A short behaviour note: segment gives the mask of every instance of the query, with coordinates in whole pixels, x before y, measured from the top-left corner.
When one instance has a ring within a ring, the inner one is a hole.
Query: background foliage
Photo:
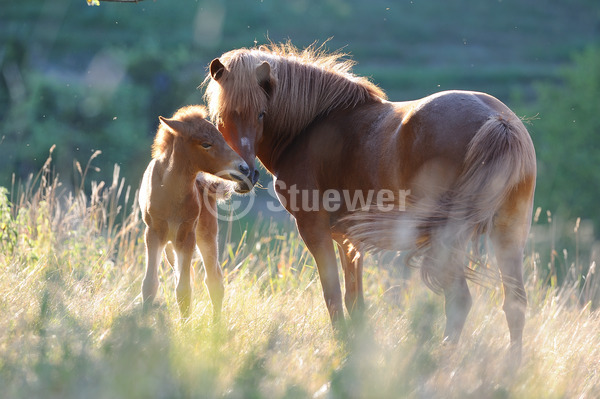
[[[600,175],[598,167],[600,163],[600,143],[598,139],[600,132],[600,47],[589,47],[573,56],[571,64],[559,70],[560,83],[556,84],[537,83],[535,86],[537,95],[536,102],[529,109],[532,116],[536,106],[539,111],[539,119],[535,120],[531,129],[535,141],[539,163],[539,175],[537,189],[538,203],[572,218],[581,215],[593,218],[596,227],[600,227],[600,209],[597,205],[600,183]]]
[[[98,149],[103,152],[94,162],[101,171],[93,172],[91,178],[108,179],[116,162],[129,183],[136,186],[147,160],[158,115],[169,115],[180,105],[201,102],[201,92],[194,90],[203,79],[208,62],[228,49],[288,39],[300,47],[329,39],[328,48],[348,51],[358,63],[355,72],[372,77],[395,101],[420,97],[439,90],[456,88],[486,91],[501,99],[523,116],[534,118],[530,127],[541,163],[536,204],[569,217],[580,216],[600,226],[600,210],[592,205],[599,192],[596,182],[598,114],[600,101],[598,57],[600,8],[595,0],[575,0],[567,3],[542,0],[426,1],[347,1],[203,0],[179,2],[176,7],[165,1],[146,1],[135,4],[101,3],[101,7],[88,7],[85,1],[60,0],[40,1],[3,2],[0,17],[0,122],[0,185],[9,186],[13,174],[22,179],[42,166],[50,146],[56,144],[54,168],[70,180],[73,159],[84,161]]]

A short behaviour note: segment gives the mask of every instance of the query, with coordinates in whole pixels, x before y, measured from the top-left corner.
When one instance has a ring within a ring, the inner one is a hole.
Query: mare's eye
[[[202,147],[206,149],[208,149],[212,147],[212,144],[207,142],[205,142],[201,144]]]
[[[258,119],[261,120],[263,119],[266,113],[265,111],[261,111],[258,116]]]

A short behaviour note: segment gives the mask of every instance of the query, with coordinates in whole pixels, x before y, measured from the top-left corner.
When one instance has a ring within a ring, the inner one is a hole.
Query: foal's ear
[[[273,78],[271,74],[271,69],[270,64],[266,61],[265,61],[256,68],[256,74],[257,80],[259,85],[264,89],[268,96],[271,96],[273,89]]]
[[[170,119],[159,116],[160,123],[164,125],[171,133],[177,136],[180,136],[184,134],[186,130],[186,125],[184,122],[174,119]]]
[[[217,57],[211,62],[210,67],[210,72],[211,76],[215,81],[219,81],[227,71],[225,67],[220,61]]]

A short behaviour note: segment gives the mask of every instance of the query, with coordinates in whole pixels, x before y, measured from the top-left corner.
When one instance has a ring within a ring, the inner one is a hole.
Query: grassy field
[[[158,308],[145,316],[141,311],[140,289],[144,263],[142,228],[133,193],[115,171],[113,182],[93,183],[91,192],[66,191],[52,174],[49,163],[29,183],[0,192],[0,397],[13,398],[404,398],[591,398],[600,397],[600,314],[591,307],[600,285],[593,266],[590,271],[581,257],[568,268],[564,284],[557,284],[555,256],[549,267],[537,261],[549,226],[539,225],[526,258],[527,291],[530,303],[526,327],[523,365],[516,370],[507,358],[508,332],[501,307],[502,291],[473,286],[474,305],[460,343],[455,348],[440,344],[443,326],[443,299],[429,292],[417,278],[399,268],[389,254],[366,257],[365,284],[369,323],[346,343],[338,342],[333,336],[313,260],[292,227],[265,222],[235,242],[227,239],[229,226],[222,230],[225,242],[221,251],[226,277],[226,294],[222,322],[213,325],[211,304],[203,286],[201,272],[197,272],[193,318],[182,325],[175,300],[173,272],[162,269]],[[82,181],[88,168],[80,167]]]

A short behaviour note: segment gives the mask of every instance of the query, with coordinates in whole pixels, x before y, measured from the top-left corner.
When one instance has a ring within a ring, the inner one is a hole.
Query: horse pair
[[[520,358],[526,306],[522,269],[522,258],[530,227],[536,174],[535,152],[530,136],[520,119],[505,105],[488,94],[465,91],[446,91],[413,101],[389,102],[381,88],[351,72],[352,62],[344,61],[341,53],[329,54],[315,47],[299,50],[288,44],[229,51],[211,62],[205,93],[210,115],[227,143],[243,158],[249,170],[246,176],[255,176],[254,162],[257,157],[275,180],[277,193],[284,205],[290,205],[291,187],[313,193],[373,191],[410,192],[405,209],[382,210],[375,205],[358,212],[342,203],[334,209],[288,208],[307,247],[315,259],[332,325],[339,330],[344,324],[343,301],[351,317],[360,317],[364,310],[362,279],[363,252],[372,248],[412,251],[411,259],[417,259],[425,284],[444,295],[446,318],[445,338],[455,342],[461,334],[472,301],[467,282],[480,274],[468,268],[465,259],[468,244],[486,236],[491,237],[504,289],[504,309],[509,329],[512,354],[517,362]],[[339,245],[346,290],[342,300],[334,244]]]

